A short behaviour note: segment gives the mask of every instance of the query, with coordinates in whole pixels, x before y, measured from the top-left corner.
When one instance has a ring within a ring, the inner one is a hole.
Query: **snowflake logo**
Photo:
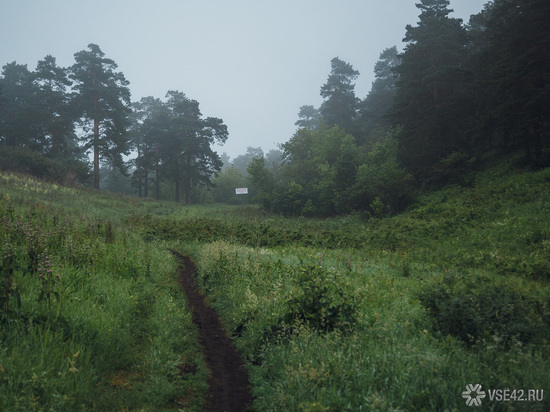
[[[462,397],[466,399],[466,405],[470,406],[474,405],[476,406],[480,406],[482,402],[482,399],[486,397],[486,395],[482,388],[480,384],[472,385],[473,384],[468,384],[465,391],[462,393]]]

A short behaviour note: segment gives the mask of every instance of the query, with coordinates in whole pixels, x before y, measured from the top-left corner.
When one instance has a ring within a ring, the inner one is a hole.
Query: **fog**
[[[155,2],[139,0],[97,0],[93,2],[61,0],[0,0],[0,36],[3,40],[0,52],[0,65],[15,61],[34,71],[37,61],[50,54],[56,57],[58,65],[66,67],[74,62],[73,55],[91,43],[98,44],[107,57],[113,59],[130,82],[133,102],[145,96],[163,97],[168,90],[178,90],[198,101],[203,115],[222,118],[229,128],[229,138],[224,146],[215,149],[220,153],[225,152],[232,158],[245,153],[248,146],[262,147],[265,152],[288,140],[294,134],[299,107],[306,104],[318,106],[322,102],[318,92],[330,73],[330,59],[337,57],[351,64],[361,73],[356,84],[356,94],[360,99],[365,97],[373,80],[373,67],[383,49],[396,45],[401,50],[406,24],[416,25],[419,13],[414,0],[344,0],[280,0],[276,2],[255,0],[220,1],[160,0]],[[470,15],[481,11],[486,0],[451,0],[452,16],[468,21]]]

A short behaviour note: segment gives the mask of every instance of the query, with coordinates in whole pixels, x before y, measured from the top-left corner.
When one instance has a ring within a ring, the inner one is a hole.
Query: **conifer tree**
[[[394,121],[404,127],[399,137],[399,157],[408,170],[421,180],[429,180],[434,178],[434,166],[451,153],[461,151],[464,147],[461,137],[461,123],[467,116],[461,111],[467,109],[467,71],[461,66],[466,58],[467,35],[462,20],[448,17],[452,10],[448,8],[449,0],[422,0],[416,5],[421,11],[417,27],[407,26],[404,40],[407,44],[401,56],[401,64],[395,68],[399,77],[397,83],[398,88],[392,112]]]
[[[227,127],[221,119],[212,117],[202,118],[198,101],[187,98],[184,93],[177,91],[169,91],[166,96],[168,98],[167,105],[171,111],[169,128],[161,150],[165,165],[174,181],[176,190],[175,195],[176,201],[180,201],[180,192],[182,185],[186,203],[190,203],[192,187],[200,185],[211,186],[211,179],[214,174],[221,170],[222,164],[220,157],[212,148],[212,144],[225,142],[228,136]]]
[[[321,88],[321,96],[325,99],[320,108],[321,115],[325,123],[331,126],[336,125],[350,133],[353,132],[358,100],[355,94],[353,81],[358,77],[359,72],[353,69],[352,65],[336,57],[331,60],[331,72],[326,82]]]
[[[85,143],[85,147],[93,151],[94,181],[94,188],[99,190],[100,178],[100,158],[124,172],[124,166],[121,154],[128,154],[126,130],[129,124],[130,104],[130,96],[129,83],[121,72],[117,72],[118,65],[111,59],[107,59],[97,44],[88,44],[88,50],[83,50],[74,54],[75,62],[70,69],[70,77],[75,83],[73,87],[76,92],[73,99],[73,104],[80,120],[80,125],[84,132],[83,139]]]
[[[55,157],[63,156],[65,158],[76,155],[75,151],[76,147],[74,129],[75,117],[71,110],[70,103],[70,97],[67,89],[72,83],[68,78],[67,69],[57,66],[55,57],[48,55],[44,59],[39,61],[36,69],[33,75],[33,81],[36,86],[37,100],[37,119],[40,123],[41,133],[47,140],[46,145],[50,156]],[[46,153],[46,146],[42,149]]]

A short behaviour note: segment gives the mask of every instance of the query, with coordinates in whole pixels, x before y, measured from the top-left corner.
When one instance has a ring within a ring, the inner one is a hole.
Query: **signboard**
[[[242,194],[248,194],[248,188],[237,188],[236,187],[235,192],[237,195]]]

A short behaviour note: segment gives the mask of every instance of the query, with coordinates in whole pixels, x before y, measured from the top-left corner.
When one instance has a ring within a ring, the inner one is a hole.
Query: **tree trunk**
[[[158,142],[155,147],[156,162],[155,165],[155,196],[158,201],[159,198],[159,157],[160,157],[159,153],[159,149]]]
[[[144,170],[144,197],[147,198],[148,194],[148,179],[149,171],[146,167]]]
[[[142,196],[142,191],[141,174],[138,168],[138,195],[140,199]],[[137,144],[137,163],[139,166],[139,161],[141,157],[141,155],[140,144]]]
[[[94,98],[94,135],[93,139],[94,163],[94,187],[96,190],[100,190],[99,160],[99,126],[98,111],[99,99],[96,94]],[[93,73],[93,83],[94,89],[97,89],[97,77],[95,73]]]
[[[180,201],[180,182],[179,165],[176,161],[175,177],[174,175],[175,181],[175,201],[178,202]]]
[[[94,121],[94,141],[93,145],[94,157],[94,188],[99,191],[100,185],[99,162],[99,122],[97,118]]]
[[[186,159],[186,165],[185,186],[185,204],[190,204],[190,198],[191,178],[191,164],[192,160],[191,156],[187,156]]]

